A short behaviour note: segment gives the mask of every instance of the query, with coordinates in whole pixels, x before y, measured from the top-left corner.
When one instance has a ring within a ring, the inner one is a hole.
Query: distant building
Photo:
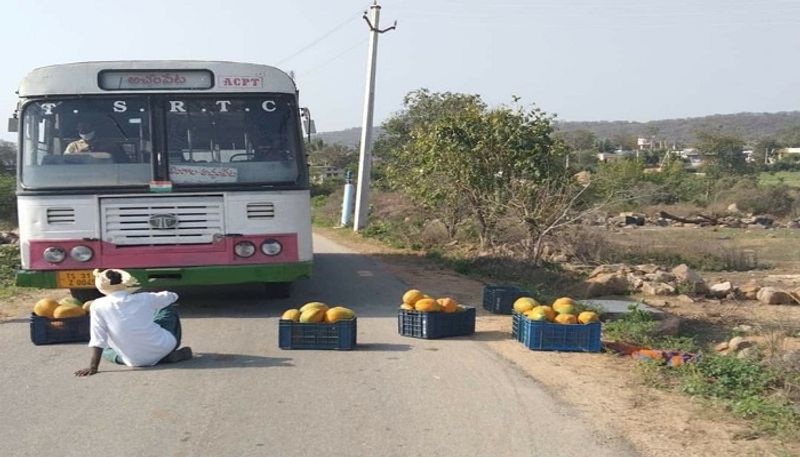
[[[776,151],[779,159],[783,159],[788,157],[792,157],[800,160],[800,147],[789,147],[787,148],[783,148]]]
[[[327,180],[333,178],[344,178],[344,170],[338,168],[333,166],[325,165],[311,165],[309,168],[309,172],[311,181],[317,184],[321,184]]]
[[[623,158],[631,157],[635,154],[634,151],[618,150],[612,152],[602,152],[597,154],[597,157],[600,162],[609,162]]]
[[[655,143],[654,143],[653,139],[640,137],[638,138],[637,139],[637,145],[639,150],[651,149],[653,148]]]

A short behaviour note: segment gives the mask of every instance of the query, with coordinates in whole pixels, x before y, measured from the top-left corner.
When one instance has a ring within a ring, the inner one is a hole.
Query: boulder
[[[637,290],[641,288],[645,281],[639,276],[633,273],[627,273],[627,280],[629,284],[629,288],[633,290]]]
[[[727,212],[730,213],[734,214],[738,214],[741,212],[740,211],[736,203],[731,203],[727,208]]]
[[[679,294],[681,295],[676,296],[674,300],[676,303],[680,304],[689,305],[695,303],[695,300],[690,297],[689,296],[684,294]]]
[[[644,282],[641,288],[642,291],[645,295],[662,296],[672,295],[675,294],[676,289],[671,285],[659,282]]]
[[[641,272],[645,274],[653,274],[660,270],[660,266],[653,264],[639,264],[641,265],[636,265],[634,268],[635,272]]]
[[[743,359],[756,358],[758,354],[757,348],[753,346],[743,347],[738,353],[736,358]]]
[[[707,295],[716,298],[724,298],[733,293],[734,292],[734,288],[730,281],[719,283],[710,286]]]
[[[793,297],[787,292],[773,287],[764,287],[757,292],[757,300],[763,304],[774,305],[795,304],[797,303]]]
[[[607,274],[616,274],[625,269],[629,267],[623,264],[605,264],[597,266],[589,275],[587,279],[592,279],[600,275]]]
[[[752,342],[745,340],[742,336],[737,336],[732,338],[728,343],[728,346],[731,351],[737,351],[744,348],[752,346]]]
[[[729,345],[728,341],[724,341],[714,346],[714,350],[717,352],[723,352],[728,350],[729,349]]]
[[[678,283],[687,285],[695,293],[701,294],[707,292],[707,286],[704,280],[698,273],[691,269],[686,264],[682,264],[672,269],[671,273],[674,275]]]
[[[791,221],[787,224],[787,228],[794,229],[800,229],[800,221]]]
[[[749,300],[756,300],[758,299],[757,295],[761,287],[753,283],[749,283],[739,287],[739,293],[742,298]]]
[[[753,326],[746,324],[740,324],[733,328],[733,330],[738,332],[745,333],[752,333],[754,329]]]
[[[624,226],[644,226],[646,219],[646,215],[636,213],[626,212],[624,213],[620,213],[619,217],[624,221]]]
[[[586,287],[585,294],[587,298],[609,295],[618,295],[627,293],[629,288],[627,278],[620,273],[603,273],[584,281]]]

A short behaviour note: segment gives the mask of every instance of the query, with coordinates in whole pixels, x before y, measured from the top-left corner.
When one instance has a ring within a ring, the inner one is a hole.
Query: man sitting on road
[[[106,296],[93,301],[90,307],[90,340],[88,345],[92,350],[90,367],[76,371],[74,375],[83,377],[97,373],[101,357],[111,362],[134,367],[152,366],[161,363],[171,363],[190,359],[193,355],[190,347],[179,348],[181,340],[181,323],[173,305],[179,296],[175,293],[166,291],[154,293],[132,293],[139,289],[138,281],[125,271],[111,269],[103,271],[95,270],[95,284],[98,290]]]

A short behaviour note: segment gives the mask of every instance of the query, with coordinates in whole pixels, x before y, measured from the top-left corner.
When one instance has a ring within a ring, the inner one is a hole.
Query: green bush
[[[9,175],[4,173],[0,173],[0,221],[10,226],[16,226],[17,222],[16,184],[16,179],[13,175]]]

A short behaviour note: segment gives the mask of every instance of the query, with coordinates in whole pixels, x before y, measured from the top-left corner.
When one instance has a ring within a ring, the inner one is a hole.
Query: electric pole
[[[369,16],[366,11],[362,17],[368,24],[370,31],[370,36],[368,50],[368,62],[367,66],[364,110],[360,143],[359,167],[358,172],[354,220],[353,225],[355,232],[366,226],[369,206],[369,196],[371,165],[373,116],[378,35],[396,28],[396,23],[391,27],[381,30],[379,28],[380,7],[376,1],[370,6]]]

